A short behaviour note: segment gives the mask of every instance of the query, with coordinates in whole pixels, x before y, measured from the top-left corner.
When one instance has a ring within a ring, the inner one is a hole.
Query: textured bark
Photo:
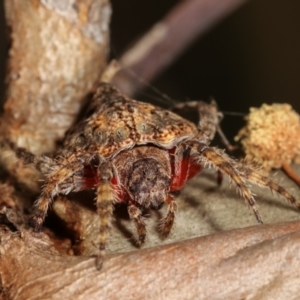
[[[178,243],[108,257],[102,272],[96,271],[93,258],[62,256],[55,250],[47,236],[43,234],[35,234],[22,228],[20,234],[13,233],[2,227],[1,231],[0,262],[3,299],[118,299],[270,299],[296,299],[300,291],[298,280],[300,271],[300,260],[298,255],[300,248],[300,221],[273,225],[256,226],[193,239]]]
[[[263,192],[260,188],[253,188],[262,215],[267,223],[282,222],[276,224],[256,225],[255,217],[239,196],[229,189],[229,181],[225,180],[221,188],[217,187],[214,173],[206,172],[189,183],[178,200],[179,210],[177,214],[175,227],[170,237],[165,240],[159,239],[157,229],[158,221],[166,211],[152,212],[147,219],[148,238],[145,246],[149,249],[137,249],[131,242],[135,227],[121,211],[117,211],[109,240],[108,254],[105,260],[103,270],[99,272],[95,267],[95,259],[91,255],[97,253],[98,217],[93,206],[93,195],[73,195],[81,199],[81,205],[73,198],[71,202],[58,198],[54,204],[54,209],[65,221],[69,230],[78,234],[73,237],[82,242],[73,246],[69,238],[59,238],[46,228],[42,233],[33,233],[27,226],[22,214],[18,215],[11,209],[3,209],[0,213],[0,262],[2,293],[4,299],[170,299],[297,299],[300,292],[298,281],[300,274],[300,262],[298,254],[300,249],[299,221],[281,222],[285,220],[299,220],[299,212],[268,191]],[[300,195],[294,184],[283,178],[282,174],[277,176],[277,180],[281,177],[281,184],[289,189],[299,199]],[[57,221],[56,231],[62,236],[64,226]],[[75,257],[73,253],[81,254]]]
[[[8,86],[6,101],[0,127],[1,135],[10,138],[20,146],[28,148],[35,153],[50,152],[54,150],[55,142],[62,137],[75,119],[85,97],[99,77],[107,62],[110,12],[109,0],[90,0],[86,1],[74,0],[49,1],[43,0],[27,0],[23,1],[13,0],[5,0],[5,7],[7,22],[10,29],[11,48],[9,54],[7,81]]]

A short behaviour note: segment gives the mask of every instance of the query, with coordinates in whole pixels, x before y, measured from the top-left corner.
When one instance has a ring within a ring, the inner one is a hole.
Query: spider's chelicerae
[[[177,109],[188,107],[198,110],[200,121],[197,127],[192,123],[172,112],[149,104],[143,103],[127,98],[111,85],[106,83],[101,83],[94,96],[87,117],[68,133],[63,146],[54,158],[43,156],[35,156],[23,148],[16,148],[17,155],[27,163],[32,163],[46,176],[46,181],[39,199],[35,202],[32,225],[36,230],[40,230],[52,200],[59,194],[65,194],[87,189],[95,189],[97,210],[100,217],[99,248],[96,264],[98,269],[102,267],[108,231],[110,226],[114,204],[122,202],[127,204],[129,217],[133,220],[138,234],[137,243],[143,245],[146,235],[146,227],[142,214],[143,208],[158,208],[165,202],[168,206],[168,212],[162,221],[161,234],[166,237],[170,232],[174,221],[177,206],[173,195],[182,188],[186,181],[196,175],[205,167],[213,167],[223,173],[227,174],[236,185],[239,192],[253,210],[258,222],[262,223],[262,219],[259,213],[253,195],[245,182],[249,181],[263,187],[267,187],[286,198],[291,204],[300,209],[300,203],[289,193],[285,189],[261,174],[255,167],[232,159],[220,149],[209,146],[218,128],[220,115],[214,103],[210,104],[199,101],[194,101],[176,105]]]

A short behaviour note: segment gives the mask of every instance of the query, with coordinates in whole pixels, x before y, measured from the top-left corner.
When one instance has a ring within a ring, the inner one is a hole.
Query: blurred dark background
[[[210,96],[215,97],[221,110],[247,113],[250,106],[259,107],[263,103],[290,103],[300,114],[300,0],[251,0],[241,7],[192,44],[178,59],[172,66],[161,74],[152,84],[164,93],[179,101],[190,99],[201,99],[208,100]],[[119,57],[126,49],[130,45],[159,20],[179,1],[171,0],[153,0],[149,1],[131,0],[112,0],[113,12],[111,28],[112,32],[111,42],[112,48],[112,57]],[[2,2],[0,14],[0,37],[1,41],[0,54],[0,91],[3,96],[4,84],[4,71],[7,43],[4,37],[4,16]],[[241,117],[227,116],[223,122],[223,128],[228,136],[232,137],[242,125],[243,121]],[[153,92],[148,89],[140,96],[147,100],[153,98]]]
[[[239,112],[248,112],[250,107],[259,107],[263,103],[290,103],[299,114],[300,111],[300,0],[251,0],[241,7],[192,44],[178,59],[172,66],[161,74],[152,84],[164,93],[177,100],[194,99],[201,99],[208,100],[210,96],[215,97],[221,110]],[[145,1],[135,0],[112,0],[113,11],[112,22],[112,54],[117,57],[121,55],[126,48],[166,14],[179,1],[169,0],[162,1],[158,0]],[[232,138],[243,124],[242,118],[227,115],[224,120],[222,125],[227,135]],[[154,94],[147,89],[143,96],[147,101],[147,94]]]

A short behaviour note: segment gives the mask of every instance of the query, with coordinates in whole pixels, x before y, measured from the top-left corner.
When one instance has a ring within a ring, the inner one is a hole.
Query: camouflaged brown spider
[[[46,176],[46,181],[39,199],[35,203],[32,225],[36,230],[40,230],[46,216],[49,206],[57,195],[88,189],[95,189],[97,210],[100,217],[99,252],[96,262],[98,270],[102,267],[108,231],[110,226],[114,204],[122,202],[127,204],[129,217],[133,220],[138,234],[137,243],[143,245],[146,235],[146,227],[142,214],[143,208],[159,208],[163,203],[168,203],[168,211],[161,224],[161,236],[168,236],[172,227],[177,207],[173,194],[181,189],[187,180],[193,177],[205,167],[213,167],[229,176],[236,185],[239,192],[253,210],[258,222],[262,223],[262,219],[259,213],[253,196],[245,181],[249,181],[263,187],[268,187],[284,197],[293,205],[300,210],[300,205],[290,193],[280,186],[261,174],[252,166],[232,159],[220,149],[209,146],[218,128],[220,114],[214,103],[210,104],[199,101],[194,101],[176,105],[180,109],[186,107],[198,110],[200,121],[197,127],[192,123],[172,112],[149,104],[143,103],[127,98],[111,85],[101,82],[93,98],[88,116],[67,134],[63,147],[54,158],[43,156],[35,156],[23,148],[16,149],[17,155],[27,163],[32,163]]]

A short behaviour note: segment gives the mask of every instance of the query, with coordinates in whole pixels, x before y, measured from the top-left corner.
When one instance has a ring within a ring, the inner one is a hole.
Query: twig
[[[188,240],[181,243],[171,244],[154,248],[114,255],[107,258],[104,268],[101,272],[96,271],[94,258],[62,256],[52,247],[52,242],[43,233],[35,234],[22,229],[22,238],[16,234],[0,228],[0,232],[2,237],[0,261],[2,288],[5,292],[6,299],[166,299],[244,299],[246,295],[252,295],[251,299],[291,299],[291,295],[299,295],[300,289],[299,285],[300,261],[298,253],[300,237],[299,232],[300,225],[299,221],[261,226],[255,226]],[[273,281],[280,282],[279,288]]]
[[[187,0],[181,2],[168,13],[165,18],[156,24],[130,49],[119,59],[123,69],[116,76],[113,81],[126,95],[133,95],[140,87],[142,83],[137,80],[133,80],[132,76],[126,71],[129,69],[138,76],[147,81],[151,81],[156,76],[175,60],[177,56],[185,50],[189,44],[199,36],[204,34],[209,29],[248,0]]]
[[[283,170],[289,178],[291,178],[299,187],[300,185],[300,179],[299,175],[295,173],[295,172],[291,167],[291,166],[287,164],[283,164],[282,168]]]
[[[5,8],[6,22],[10,32],[11,46],[9,53],[7,73],[7,87],[6,100],[0,126],[1,135],[11,139],[19,146],[25,147],[36,153],[51,152],[55,148],[57,140],[63,137],[64,133],[73,123],[85,97],[94,83],[96,82],[105,66],[108,46],[108,27],[110,12],[110,6],[108,0],[101,0],[71,1],[67,0],[55,1],[32,1],[4,0]]]

